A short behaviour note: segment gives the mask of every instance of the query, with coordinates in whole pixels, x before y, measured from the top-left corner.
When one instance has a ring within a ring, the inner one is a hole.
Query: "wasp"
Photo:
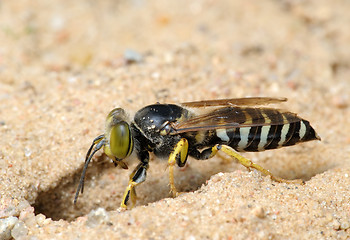
[[[149,164],[149,155],[151,151],[159,158],[168,159],[170,191],[174,197],[179,194],[175,186],[173,170],[175,166],[183,167],[186,163],[188,155],[198,160],[205,160],[213,157],[218,151],[222,151],[231,157],[236,159],[248,169],[253,168],[271,177],[274,181],[290,183],[296,181],[283,179],[275,176],[266,169],[254,163],[236,152],[255,152],[279,148],[313,140],[321,140],[309,122],[293,113],[275,108],[270,108],[263,105],[288,101],[284,98],[252,97],[250,98],[240,98],[187,102],[179,104],[158,104],[149,105],[136,112],[133,121],[128,121],[127,113],[121,108],[115,108],[108,114],[105,124],[105,132],[94,139],[86,155],[85,163],[74,200],[75,205],[80,191],[83,193],[85,174],[89,163],[96,152],[102,148],[105,154],[116,164],[127,170],[126,160],[132,152],[135,152],[140,162],[132,172],[121,203],[122,208],[134,207],[136,200],[136,194],[135,187],[146,180],[146,175]]]

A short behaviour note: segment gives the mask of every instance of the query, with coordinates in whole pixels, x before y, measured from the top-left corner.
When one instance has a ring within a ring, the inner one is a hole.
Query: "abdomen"
[[[227,144],[233,148],[238,151],[254,152],[277,148],[294,145],[298,143],[305,142],[313,140],[318,140],[320,139],[313,128],[311,126],[309,122],[305,120],[301,120],[301,121],[288,124],[278,125],[265,126],[253,127],[237,128],[232,131],[228,130],[227,134],[233,136],[231,137],[232,141]]]
[[[277,113],[275,111],[274,118],[275,118],[281,118],[281,122],[286,122],[282,124],[275,124],[260,126],[235,128],[229,129],[216,129],[216,135],[223,145],[224,144],[229,145],[237,151],[248,151],[253,152],[279,148],[281,147],[294,145],[298,143],[314,140],[320,140],[320,138],[308,121],[298,117],[289,113]],[[269,111],[258,110],[260,114],[265,115],[265,121],[268,120]],[[275,119],[270,122],[276,122],[276,119]],[[288,119],[293,122],[288,123]]]
[[[253,127],[237,128],[233,130],[227,130],[227,135],[230,136],[231,140],[227,145],[232,147],[238,151],[252,151],[250,152],[262,151],[272,149],[276,149],[281,147],[294,145],[298,143],[314,140],[318,140],[320,139],[313,128],[311,126],[308,121],[302,119],[301,121],[288,124],[278,125],[265,126]]]

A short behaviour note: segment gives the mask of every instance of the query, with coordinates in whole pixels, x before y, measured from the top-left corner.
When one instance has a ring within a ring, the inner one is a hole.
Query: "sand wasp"
[[[149,153],[153,152],[157,157],[168,158],[170,190],[174,197],[178,195],[174,182],[173,170],[176,164],[180,167],[185,166],[188,156],[201,160],[205,160],[211,158],[220,150],[239,161],[243,165],[248,168],[253,168],[267,175],[277,182],[293,182],[272,175],[269,171],[236,153],[245,151],[252,152],[261,151],[278,148],[312,140],[320,140],[320,138],[307,120],[300,118],[297,114],[274,108],[262,107],[267,104],[285,102],[286,98],[251,97],[253,98],[244,98],[213,100],[190,102],[179,104],[158,104],[149,105],[136,112],[133,121],[129,122],[125,111],[120,108],[113,109],[107,116],[105,126],[105,133],[95,138],[87,153],[83,170],[74,200],[76,202],[80,191],[83,192],[85,174],[89,163],[95,153],[103,147],[105,154],[111,158],[117,167],[117,164],[126,169],[128,164],[124,161],[134,150],[140,162],[130,175],[130,179],[122,200],[121,207],[126,208],[131,203],[131,207],[135,205],[136,201],[135,187],[145,181],[147,170],[149,166]]]

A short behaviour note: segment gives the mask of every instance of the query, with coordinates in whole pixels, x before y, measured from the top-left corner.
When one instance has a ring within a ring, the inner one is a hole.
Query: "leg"
[[[170,191],[175,198],[178,194],[174,182],[174,167],[176,163],[181,167],[184,166],[187,160],[188,154],[188,143],[187,139],[183,138],[175,145],[174,149],[169,156],[168,162],[169,168],[169,177]]]
[[[146,172],[148,168],[148,162],[141,162],[134,170],[130,176],[130,178],[129,183],[124,193],[123,199],[122,200],[121,207],[126,209],[129,201],[130,199],[132,204],[131,209],[136,203],[136,199],[137,199],[136,195],[135,186],[145,181],[146,177]]]
[[[218,148],[216,146],[209,148],[205,149],[200,152],[196,149],[192,149],[189,153],[189,155],[193,157],[198,160],[206,160],[211,158],[215,156],[218,151]]]
[[[249,169],[249,168],[253,168],[261,172],[266,175],[268,175],[272,178],[271,179],[277,182],[284,183],[294,183],[303,184],[303,182],[301,179],[291,180],[287,180],[282,178],[276,177],[266,169],[265,169],[259,165],[256,164],[251,161],[252,160],[247,159],[240,155],[236,152],[230,147],[226,145],[220,145],[218,144],[213,147],[217,149],[217,151],[220,150],[232,157],[236,158],[241,164]]]

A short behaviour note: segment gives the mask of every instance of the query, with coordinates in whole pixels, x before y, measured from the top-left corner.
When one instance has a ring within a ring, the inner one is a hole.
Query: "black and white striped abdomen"
[[[298,143],[314,140],[321,140],[308,121],[300,118],[300,120],[294,122],[282,124],[248,127],[243,127],[231,129],[217,129],[216,134],[222,141],[233,148],[237,151],[247,151],[253,152],[279,148],[281,147],[294,145]],[[283,117],[283,112],[280,116]]]

